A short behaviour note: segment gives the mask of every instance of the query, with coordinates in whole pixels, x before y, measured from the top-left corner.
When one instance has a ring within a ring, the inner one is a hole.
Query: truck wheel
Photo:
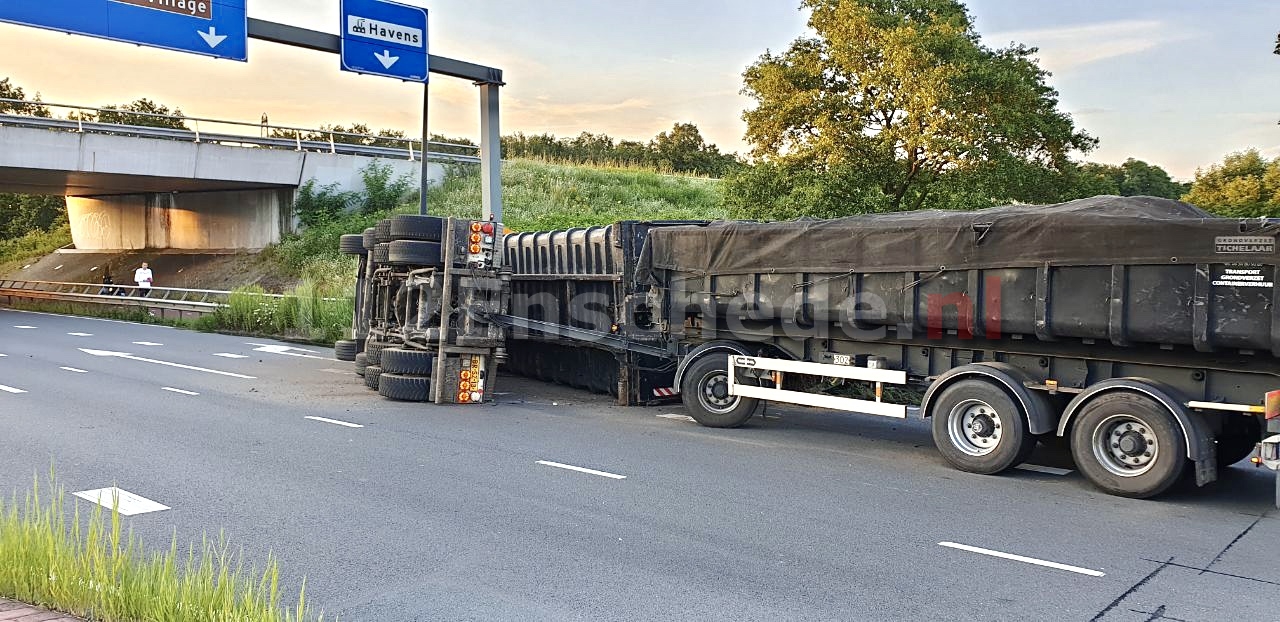
[[[384,372],[412,376],[430,376],[433,372],[435,357],[432,353],[425,351],[400,348],[387,348],[382,351],[380,357],[380,365]]]
[[[373,226],[365,229],[362,234],[364,251],[369,252],[377,245],[376,230]]]
[[[387,251],[387,262],[393,265],[410,266],[435,266],[441,264],[443,255],[441,244],[437,242],[406,240],[396,240],[388,244]]]
[[[362,352],[357,354],[354,360],[355,372],[358,376],[363,377],[365,374],[365,370],[368,366],[367,355]]]
[[[1239,462],[1252,454],[1256,445],[1263,437],[1262,425],[1257,417],[1237,415],[1223,415],[1228,418],[1224,423],[1223,431],[1216,438],[1217,443],[1216,452],[1217,463],[1219,468],[1224,468]]]
[[[1110,494],[1134,498],[1148,498],[1164,492],[1178,480],[1187,465],[1187,446],[1182,430],[1171,413],[1144,395],[1130,392],[1116,392],[1102,395],[1086,403],[1078,414],[1072,430],[1072,453],[1080,472],[1096,486]]]
[[[717,428],[731,428],[740,426],[752,416],[758,404],[758,399],[728,395],[728,354],[717,352],[703,356],[692,363],[684,374],[681,385],[681,396],[685,407],[696,421],[703,426]]]
[[[382,369],[378,366],[371,365],[365,368],[364,381],[366,387],[371,390],[378,390],[380,377],[382,373]]]
[[[444,219],[440,217],[420,215],[395,215],[391,219],[389,232],[392,240],[413,240],[437,242],[441,241],[444,228]]]
[[[382,352],[386,349],[393,346],[391,343],[379,341],[367,341],[365,350],[366,358],[369,365],[380,365]]]
[[[358,352],[358,343],[354,340],[340,340],[335,342],[335,358],[340,361],[354,361],[355,357]]]
[[[374,226],[374,238],[378,244],[391,242],[391,219],[382,219]]]
[[[365,252],[364,245],[364,236],[361,234],[343,234],[339,240],[339,249],[342,254],[360,255]]]
[[[385,373],[380,376],[378,391],[384,397],[398,401],[425,402],[429,400],[431,377]]]
[[[1025,413],[1001,387],[987,381],[972,379],[959,381],[945,388],[937,397],[931,412],[933,438],[940,453],[952,466],[964,471],[982,474],[996,474],[1018,465],[1026,460],[1035,447],[1036,440],[1030,432]]]
[[[375,247],[371,253],[371,260],[376,265],[383,265],[388,263],[389,259],[389,251],[390,243],[380,243],[375,245]]]

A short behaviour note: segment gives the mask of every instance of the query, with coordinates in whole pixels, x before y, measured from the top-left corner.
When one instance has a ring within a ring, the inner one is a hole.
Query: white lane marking
[[[1014,468],[1023,470],[1048,474],[1061,476],[1070,474],[1074,470],[1030,464],[1021,464]]]
[[[306,419],[354,428],[360,428],[365,427],[362,425],[322,417],[312,416],[308,416],[304,418]]]
[[[67,335],[73,336],[84,337],[88,337],[93,336],[93,334],[80,332],[68,332]]]
[[[196,396],[200,395],[199,393],[180,389],[169,387],[162,387],[162,390],[192,396]]]
[[[149,346],[150,347],[162,346],[165,344],[160,343],[145,341],[136,341],[131,343],[135,345]]]
[[[1105,576],[1105,573],[1099,571],[1013,554],[961,544],[950,542],[939,542],[940,546],[1021,562],[1097,577]]]
[[[626,479],[626,476],[592,469],[543,460],[538,460],[537,464],[575,471],[619,480]]]
[[[257,344],[251,343],[249,345],[261,346],[253,349],[255,351],[304,358],[332,361],[336,361],[336,359],[326,357],[314,356],[304,353],[313,351],[288,346],[278,345]],[[293,352],[290,350],[297,350],[303,353]]]
[[[6,357],[9,355],[1,353],[0,354],[0,358]]]
[[[74,316],[76,320],[92,321],[125,324],[136,326],[174,330],[175,328],[171,326],[159,324],[149,324],[143,323],[109,319],[80,316]],[[63,318],[70,316],[41,312],[13,309],[4,309],[4,312],[29,314]]]
[[[75,373],[89,373],[88,371],[70,367],[64,367],[59,367],[59,369]]]
[[[19,394],[26,393],[27,391],[3,385],[0,385],[0,391],[1,391],[13,394]]]
[[[35,329],[38,327],[26,325],[16,325],[12,327],[18,329]]]
[[[122,516],[128,516],[171,509],[170,507],[118,488],[112,487],[72,493],[76,496],[103,506],[108,509],[115,508]]]
[[[128,353],[96,350],[80,348],[81,351],[94,356],[105,357],[115,357],[155,364],[214,374],[245,379],[255,379],[256,377],[228,372],[181,364],[157,360],[134,356]]]
[[[243,359],[248,357],[244,355],[235,354],[231,353],[216,353],[212,355],[214,356],[231,359]]]
[[[661,414],[655,416],[662,418],[680,421],[696,423],[696,420],[692,417],[687,415],[673,414]]]
[[[350,370],[344,370],[329,368],[318,370],[321,372],[334,374],[345,375],[355,375],[355,372]]]

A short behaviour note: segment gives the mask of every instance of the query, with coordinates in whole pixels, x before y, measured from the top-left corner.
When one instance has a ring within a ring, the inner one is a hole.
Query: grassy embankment
[[[45,256],[71,243],[71,237],[69,225],[64,224],[50,231],[35,230],[19,238],[0,240],[0,274],[5,274],[21,266],[25,262]]]
[[[118,513],[95,504],[85,520],[77,500],[70,513],[64,503],[66,493],[51,477],[44,491],[37,480],[21,505],[15,496],[7,504],[0,496],[0,596],[104,622],[148,620],[279,622],[320,619],[308,613],[304,582],[296,608],[282,607],[278,565],[270,555],[262,572],[246,566],[241,555],[230,548],[224,539],[206,540],[180,551],[175,537],[167,551],[148,551],[131,531],[124,530]]]

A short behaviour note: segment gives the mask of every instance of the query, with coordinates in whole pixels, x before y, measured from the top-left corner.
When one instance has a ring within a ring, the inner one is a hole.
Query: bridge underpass
[[[263,248],[293,229],[292,205],[295,189],[309,181],[343,191],[363,190],[362,171],[374,161],[390,167],[392,177],[419,177],[421,150],[405,139],[402,146],[375,146],[343,143],[341,134],[322,141],[199,132],[199,123],[244,126],[252,124],[185,118],[184,122],[197,124],[194,130],[117,125],[14,115],[0,115],[0,192],[67,196],[68,216],[75,248],[84,250],[183,249],[197,251]],[[430,181],[439,182],[444,176],[443,162],[479,162],[476,156],[430,153]],[[313,130],[297,130],[296,134],[314,136],[320,134]],[[48,106],[95,110],[90,108],[44,104]],[[268,134],[267,127],[251,126]],[[396,141],[378,138],[382,144]]]

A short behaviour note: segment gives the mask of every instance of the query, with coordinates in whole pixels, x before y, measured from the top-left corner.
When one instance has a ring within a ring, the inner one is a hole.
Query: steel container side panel
[[[1181,265],[1177,266],[1130,266],[1125,287],[1126,341],[1183,345],[1192,343],[1192,305],[1195,289],[1195,265]]]
[[[983,292],[978,302],[982,310],[981,319],[985,327],[995,327],[1000,335],[1035,335],[1037,269],[1031,268],[1012,268],[1003,270],[997,269],[983,271],[982,278]]]
[[[1270,336],[1274,329],[1272,325],[1275,314],[1275,266],[1252,264],[1212,264],[1210,268],[1210,285],[1209,334],[1213,346],[1246,349],[1271,350],[1275,347]]]
[[[1052,283],[1049,294],[1049,320],[1052,333],[1057,336],[1087,339],[1106,339],[1108,335],[1108,320],[1107,311],[1110,299],[1111,266],[1089,266],[1056,268],[1052,269]]]

